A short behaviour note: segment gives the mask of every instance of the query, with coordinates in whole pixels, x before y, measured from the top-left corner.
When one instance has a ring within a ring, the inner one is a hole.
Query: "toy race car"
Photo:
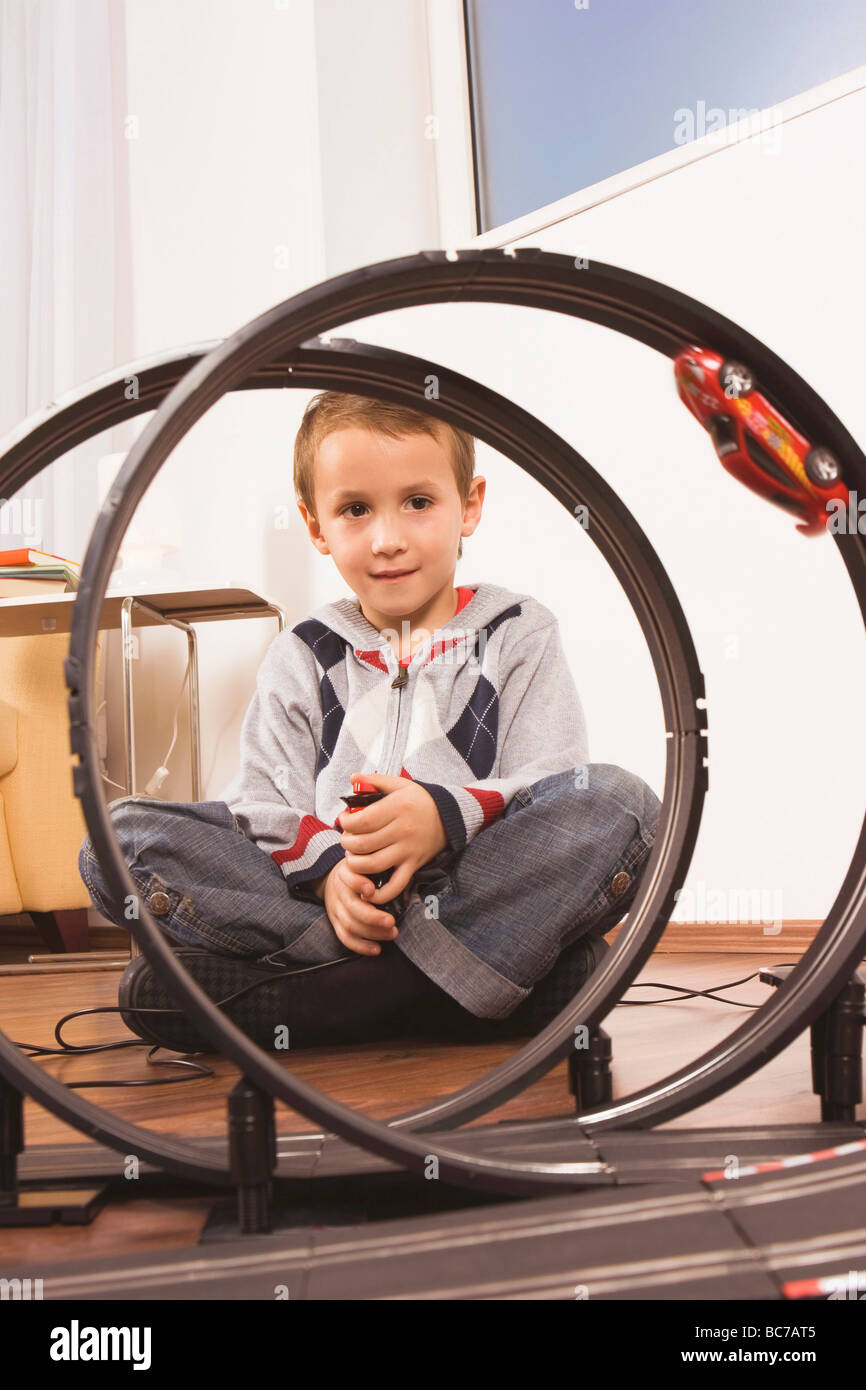
[[[827,503],[832,499],[843,501],[847,510],[849,497],[837,459],[827,447],[810,445],[757,391],[751,371],[741,363],[724,359],[712,350],[690,345],[674,359],[674,372],[679,395],[712,438],[718,457],[727,471],[753,491],[798,516],[797,529],[805,535],[818,535],[827,529],[828,516]]]

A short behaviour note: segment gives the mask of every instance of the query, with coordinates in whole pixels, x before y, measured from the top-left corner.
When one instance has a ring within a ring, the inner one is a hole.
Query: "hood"
[[[479,631],[510,608],[532,599],[530,595],[516,592],[489,582],[466,583],[455,587],[476,589],[475,594],[463,608],[447,623],[436,630],[438,640],[447,641],[450,636],[458,637],[468,634],[474,639]],[[356,651],[393,650],[386,638],[361,614],[358,598],[346,598],[323,605],[310,615],[349,642]],[[428,648],[429,639],[420,650]]]

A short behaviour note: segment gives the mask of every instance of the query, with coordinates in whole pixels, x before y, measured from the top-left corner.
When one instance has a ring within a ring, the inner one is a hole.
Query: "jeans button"
[[[169,896],[160,890],[151,894],[148,900],[148,906],[150,910],[154,915],[161,916],[165,915],[169,912],[171,904]]]
[[[611,890],[615,896],[620,896],[626,892],[631,882],[631,877],[626,871],[620,871],[614,877],[611,883]]]

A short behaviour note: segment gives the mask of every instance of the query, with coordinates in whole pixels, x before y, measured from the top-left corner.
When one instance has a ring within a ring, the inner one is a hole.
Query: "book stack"
[[[80,576],[80,564],[37,549],[24,548],[12,550],[0,551],[0,599],[27,597],[42,593],[61,593],[77,590]]]

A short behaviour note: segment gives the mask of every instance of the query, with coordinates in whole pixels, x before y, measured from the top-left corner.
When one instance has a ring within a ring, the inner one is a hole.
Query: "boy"
[[[625,915],[654,840],[660,802],[642,779],[612,764],[589,764],[585,719],[552,612],[530,596],[485,582],[454,587],[455,563],[480,520],[486,480],[475,475],[473,437],[421,412],[360,396],[322,391],[308,403],[294,446],[294,481],[300,512],[316,550],[330,557],[355,598],[330,603],[273,639],[242,726],[240,771],[217,801],[195,804],[126,797],[110,805],[123,855],[151,913],[184,949],[182,960],[216,1001],[246,990],[228,1014],[263,1045],[273,1047],[275,1028],[288,1026],[291,1048],[391,1034],[413,1026],[469,1037],[510,1036],[542,1027],[566,1004],[608,948],[600,937]],[[124,1019],[140,1036],[190,1050],[210,1050],[180,1014],[142,956],[126,968],[119,993]],[[78,861],[96,907],[122,924],[122,907],[109,901],[88,839]],[[352,813],[342,800],[360,777],[386,795]],[[134,1013],[135,1008],[165,1007],[165,1018]],[[391,870],[389,880],[376,889],[370,879]]]

